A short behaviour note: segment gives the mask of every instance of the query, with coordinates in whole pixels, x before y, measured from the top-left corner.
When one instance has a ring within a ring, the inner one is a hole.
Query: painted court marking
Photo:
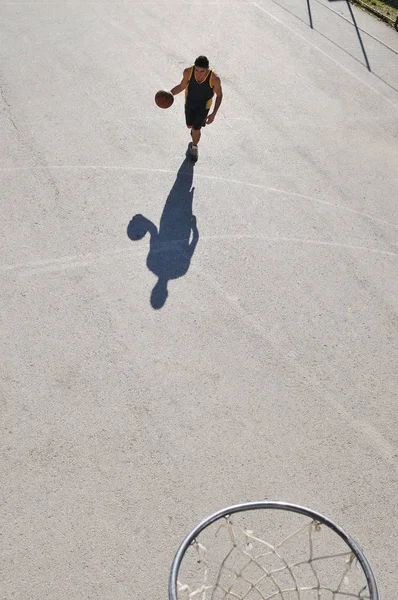
[[[221,296],[235,314],[246,322],[248,326],[272,344],[276,353],[282,357],[305,377],[319,394],[326,395],[352,429],[359,431],[378,452],[396,469],[394,449],[390,443],[371,425],[352,416],[349,411],[326,390],[313,375],[311,371],[306,369],[296,360],[280,350],[273,342],[269,331],[240,304],[238,299],[230,298],[210,274],[196,267],[199,275],[211,286],[216,294]],[[108,261],[110,257],[130,255],[133,247],[127,246],[110,252],[79,254],[47,260],[1,266],[0,273],[9,273],[20,269],[19,277],[25,277],[55,273],[68,269],[82,267],[104,261]],[[258,235],[231,234],[216,236],[201,236],[200,241],[228,239],[234,240],[245,239],[261,239],[268,243],[294,243],[318,245],[334,248],[346,248],[398,257],[398,253],[380,249],[360,246],[353,246],[322,240],[307,239],[284,237],[270,237]],[[195,177],[205,179],[246,186],[253,188],[285,195],[289,197],[316,203],[342,210],[361,216],[397,229],[397,226],[362,212],[343,206],[301,194],[264,185],[230,178],[195,173]],[[60,166],[0,168],[2,172],[15,172],[41,170],[82,170],[86,169],[142,172],[164,174],[175,176],[175,171],[168,169],[153,169],[141,167],[131,167],[88,165],[64,165]],[[139,246],[139,252],[146,255],[148,250],[147,244]]]
[[[4,265],[0,267],[0,273],[7,273],[20,270],[19,276],[32,276],[37,274],[52,273],[74,268],[79,268],[110,260],[108,258],[131,253],[130,247],[116,249],[111,252],[105,252],[80,254],[40,261],[36,261],[11,265]],[[251,239],[262,240],[268,243],[288,243],[320,246],[339,249],[347,249],[389,256],[398,256],[397,252],[383,249],[364,246],[359,246],[330,241],[295,237],[277,236],[268,236],[252,234],[222,234],[217,236],[201,236],[201,241],[224,240],[238,241]],[[232,178],[202,174],[194,174],[199,178],[237,185],[242,185],[256,189],[279,194],[295,199],[318,204],[358,215],[398,230],[397,226],[360,211],[334,203],[318,199],[299,193]],[[89,165],[65,165],[59,166],[38,167],[2,168],[0,171],[7,172],[13,172],[43,170],[93,170],[126,171],[172,175],[175,176],[175,172],[169,169],[154,169],[142,167],[132,167]],[[139,251],[146,252],[142,247]],[[173,241],[167,244],[172,245]]]
[[[11,265],[4,265],[0,267],[0,273],[10,273],[20,270],[18,277],[27,277],[49,273],[58,273],[66,270],[75,269],[107,262],[112,258],[119,256],[131,255],[131,247],[124,247],[108,252],[90,253],[73,255],[41,261],[36,261]],[[341,243],[321,240],[280,236],[268,237],[269,236],[250,234],[229,234],[231,235],[208,236],[201,235],[200,239],[202,243],[208,241],[219,241],[224,240],[231,241],[260,240],[270,244],[284,243],[291,244],[297,244],[327,247],[333,249],[346,249],[383,255],[398,257],[398,252],[394,252],[380,249],[363,246],[357,246]],[[174,240],[169,242],[164,242],[158,249],[159,252],[163,252],[170,248],[175,246],[178,248],[179,240]],[[147,246],[138,246],[140,254],[146,255],[148,251]]]
[[[398,226],[364,212],[341,205],[294,192],[238,179],[195,173],[195,178],[199,178],[240,185],[263,190],[263,191],[276,193],[316,203],[348,212],[382,224],[398,230]],[[99,170],[144,172],[176,175],[175,171],[168,169],[156,169],[144,167],[101,165],[49,165],[45,166],[17,167],[0,168],[0,172],[10,172],[44,170]]]

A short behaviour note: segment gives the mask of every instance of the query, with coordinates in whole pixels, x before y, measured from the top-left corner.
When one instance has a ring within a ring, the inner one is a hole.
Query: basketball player
[[[206,56],[199,56],[192,67],[184,68],[182,82],[173,88],[171,92],[173,96],[185,90],[185,114],[187,127],[191,130],[192,143],[189,144],[189,150],[191,158],[196,161],[198,158],[198,145],[201,135],[201,128],[207,124],[211,124],[214,120],[222,101],[223,94],[222,93],[221,80],[215,72],[209,69],[209,62]],[[208,114],[211,107],[214,94],[217,96],[213,110],[210,115]]]

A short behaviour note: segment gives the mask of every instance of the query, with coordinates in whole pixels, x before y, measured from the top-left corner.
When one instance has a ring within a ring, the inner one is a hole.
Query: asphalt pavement
[[[398,33],[353,7],[357,27],[345,2],[311,2],[312,29],[307,3],[290,0],[243,2],[12,1],[0,3],[0,167],[1,211],[0,318],[2,582],[0,596],[3,600],[166,599],[170,563],[181,540],[198,521],[213,511],[238,502],[268,499],[300,503],[333,518],[361,544],[374,569],[383,599],[393,598],[397,591],[398,453],[397,394],[398,335],[398,68]],[[156,90],[173,88],[198,54],[206,54],[222,80],[224,99],[214,123],[204,129],[196,166],[185,159],[189,137],[184,122],[182,93],[169,110],[158,109],[153,100]]]

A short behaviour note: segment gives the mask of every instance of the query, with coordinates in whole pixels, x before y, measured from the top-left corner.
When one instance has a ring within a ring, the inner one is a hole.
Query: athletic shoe
[[[192,160],[198,160],[198,146],[191,144],[190,147],[190,153]]]

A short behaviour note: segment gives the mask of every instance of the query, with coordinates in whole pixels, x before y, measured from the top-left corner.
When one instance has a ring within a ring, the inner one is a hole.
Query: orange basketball
[[[173,103],[174,101],[174,96],[169,92],[161,90],[156,93],[155,98],[155,103],[156,103],[158,107],[165,109],[169,108]]]

